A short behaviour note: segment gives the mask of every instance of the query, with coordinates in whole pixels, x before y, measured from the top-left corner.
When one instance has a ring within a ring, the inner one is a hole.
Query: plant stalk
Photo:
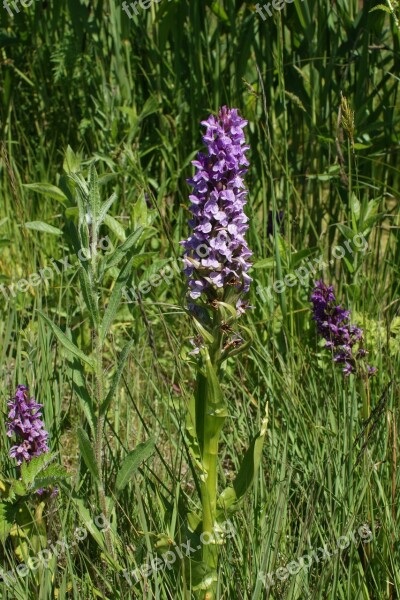
[[[105,492],[102,473],[102,447],[104,427],[104,416],[101,411],[104,397],[103,359],[103,351],[99,333],[96,331],[96,353],[97,357],[96,366],[97,409],[97,428],[95,446],[95,454],[99,477],[98,486],[97,484],[100,505],[105,521],[108,522],[108,515]],[[109,528],[105,529],[105,539],[108,551],[113,558],[114,556],[114,551]]]
[[[217,588],[218,546],[215,540],[215,532],[217,509],[218,477],[218,451],[221,432],[225,421],[219,416],[214,415],[210,400],[211,396],[210,386],[213,384],[200,374],[198,384],[197,403],[204,403],[203,422],[203,432],[202,463],[204,472],[202,477],[201,490],[202,512],[202,560],[208,566],[210,573],[210,581],[206,589],[197,596],[202,600],[215,600]],[[219,372],[219,361],[221,349],[221,339],[219,315],[216,315],[214,329],[215,342],[210,349],[210,357],[212,366],[218,378]],[[217,429],[215,425],[215,418],[220,421]]]
[[[97,427],[95,443],[95,456],[99,479],[97,485],[98,494],[100,506],[102,513],[106,522],[108,522],[108,515],[102,470],[102,448],[105,418],[102,412],[102,407],[104,399],[104,377],[103,354],[103,348],[100,333],[100,327],[98,323],[94,325],[95,333],[96,368],[95,377],[96,381],[97,403]],[[97,268],[98,264],[97,259],[97,235],[94,227],[92,233],[92,247],[91,251],[92,257],[92,278],[93,294],[98,305],[97,275],[98,277]],[[105,538],[107,549],[111,556],[114,557],[114,551],[109,528],[105,529]]]

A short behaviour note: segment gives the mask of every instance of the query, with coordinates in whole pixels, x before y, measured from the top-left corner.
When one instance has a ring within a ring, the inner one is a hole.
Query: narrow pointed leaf
[[[128,260],[124,268],[120,272],[110,297],[108,305],[104,314],[100,329],[100,337],[102,343],[104,341],[117,313],[121,300],[123,288],[125,287],[128,282],[132,268],[131,261]]]
[[[126,238],[126,236],[125,231],[123,227],[115,218],[110,215],[107,214],[104,218],[104,224],[117,236],[120,241],[125,242]]]
[[[70,354],[75,356],[87,364],[93,369],[94,367],[94,363],[92,359],[84,354],[62,331],[59,327],[52,322],[46,315],[40,311],[37,311],[38,313],[50,327],[54,334],[60,342],[64,347]]]
[[[51,184],[47,183],[33,183],[29,184],[23,184],[23,187],[56,200],[63,204],[67,201],[67,197],[61,189]]]
[[[93,163],[90,168],[89,175],[89,204],[92,218],[96,229],[98,228],[98,222],[101,206],[101,202],[99,190],[97,171]]]
[[[95,328],[98,324],[100,319],[99,314],[97,300],[94,295],[88,273],[85,267],[81,266],[78,272],[82,293],[85,303],[91,318],[92,324]]]
[[[230,509],[235,508],[245,495],[253,484],[254,478],[259,468],[262,456],[263,446],[268,424],[268,407],[267,405],[266,415],[263,420],[260,432],[256,435],[244,457],[238,474],[232,486],[225,489],[220,496],[218,500],[218,506],[222,511],[223,516]]]
[[[127,237],[126,241],[118,247],[108,260],[105,267],[107,269],[117,265],[127,254],[129,250],[136,246],[144,230],[144,227],[139,227]]]
[[[78,436],[79,448],[83,459],[89,471],[95,480],[96,481],[100,480],[98,468],[96,461],[92,443],[89,438],[85,430],[78,428],[77,434]]]
[[[48,233],[54,235],[62,235],[62,231],[58,228],[41,221],[33,221],[31,222],[26,222],[24,225],[25,228],[32,230],[38,231],[44,233]]]
[[[108,212],[113,203],[117,198],[117,194],[113,193],[107,201],[101,206],[100,211],[98,217],[98,226],[100,226]]]
[[[71,367],[72,369],[72,376],[73,380],[72,384],[75,392],[77,395],[82,409],[90,426],[92,434],[94,435],[96,430],[96,424],[97,422],[91,397],[86,387],[85,380],[82,373],[82,366],[78,361],[74,361]]]
[[[132,348],[134,344],[134,340],[131,340],[126,344],[118,358],[118,368],[114,374],[110,388],[101,408],[101,414],[105,415],[112,401],[116,391],[124,369],[126,361]]]
[[[118,491],[122,491],[129,482],[131,478],[137,471],[141,464],[149,458],[154,451],[155,443],[155,439],[152,438],[140,444],[131,452],[125,458],[116,479],[116,487]]]

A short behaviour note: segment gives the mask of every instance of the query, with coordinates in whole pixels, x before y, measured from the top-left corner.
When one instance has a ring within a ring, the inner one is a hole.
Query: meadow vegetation
[[[0,6],[0,405],[0,599],[174,599],[206,598],[195,561],[182,550],[195,535],[204,482],[187,421],[201,376],[191,340],[200,333],[187,309],[187,279],[183,271],[181,241],[189,237],[191,162],[204,147],[202,122],[224,105],[237,109],[247,123],[247,245],[253,251],[248,309],[239,319],[246,346],[238,356],[226,354],[218,387],[228,407],[219,442],[218,491],[233,485],[244,458],[248,478],[234,505],[220,504],[216,598],[235,600],[394,600],[400,597],[399,447],[400,291],[400,35],[398,3],[391,0],[294,0],[263,20],[252,3],[239,0],[161,0],[129,18],[118,0],[42,0],[11,14]],[[368,364],[377,369],[372,377],[353,372],[345,376],[312,320],[311,294],[317,279],[333,286],[338,303],[351,310],[350,321],[362,329]],[[20,467],[9,453],[14,442],[7,434],[8,404],[18,385],[27,385],[41,408],[50,451]]]

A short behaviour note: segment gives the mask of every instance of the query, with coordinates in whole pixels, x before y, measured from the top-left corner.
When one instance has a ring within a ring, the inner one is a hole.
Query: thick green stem
[[[208,422],[211,417],[206,414],[205,422],[204,426],[205,432],[204,446],[202,458],[204,473],[201,487],[202,513],[203,520],[202,525],[202,561],[209,567],[210,573],[210,583],[206,590],[204,590],[197,596],[203,600],[212,600],[216,599],[218,555],[218,547],[215,541],[215,533],[217,502],[218,482],[218,451],[220,432],[211,437],[207,437],[208,426]]]
[[[214,537],[214,531],[216,516],[217,486],[218,448],[219,434],[206,442],[203,458],[203,465],[207,474],[205,480],[202,485],[203,532],[203,548],[203,560],[215,571],[217,567],[217,547],[215,543],[209,543]]]
[[[198,594],[198,598],[205,600],[214,600],[216,596],[218,556],[218,546],[215,541],[215,532],[217,508],[218,478],[218,450],[220,436],[225,418],[215,414],[215,406],[211,406],[213,395],[211,391],[212,382],[200,374],[198,381],[197,397],[198,409],[198,416],[202,413],[203,421],[200,428],[202,441],[201,448],[203,471],[201,489],[202,513],[202,560],[208,567],[210,571],[210,583],[207,588]],[[217,316],[214,329],[215,333],[215,341],[210,351],[210,357],[212,368],[218,377],[219,371],[219,363],[221,340],[219,328],[219,320]]]

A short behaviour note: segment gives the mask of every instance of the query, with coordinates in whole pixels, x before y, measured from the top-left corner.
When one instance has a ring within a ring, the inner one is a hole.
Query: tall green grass
[[[187,236],[189,163],[201,145],[199,122],[223,103],[238,107],[250,123],[251,167],[248,177],[250,229],[249,244],[255,253],[251,302],[254,308],[247,318],[254,342],[245,359],[228,369],[225,387],[233,415],[224,430],[221,451],[226,454],[221,479],[229,482],[238,469],[237,459],[258,429],[268,401],[271,415],[262,466],[254,489],[234,521],[237,533],[221,554],[219,590],[221,599],[396,599],[400,594],[398,488],[399,304],[399,32],[394,19],[373,2],[297,0],[263,22],[250,3],[231,0],[216,2],[162,1],[130,21],[116,1],[59,0],[55,3],[37,2],[10,19],[1,7],[0,129],[2,138],[0,228],[0,283],[8,285],[74,252],[63,237],[25,228],[24,223],[43,221],[67,232],[73,217],[58,199],[35,192],[25,184],[44,182],[59,185],[66,148],[82,152],[84,172],[96,158],[103,199],[117,191],[112,213],[125,232],[150,221],[157,230],[134,259],[134,283],[148,278],[166,259],[180,255],[179,241]],[[114,502],[111,519],[119,566],[132,571],[153,555],[156,543],[162,552],[181,537],[180,508],[197,501],[196,477],[183,438],[186,407],[193,390],[193,371],[186,359],[191,326],[182,308],[185,282],[178,273],[171,284],[157,288],[136,305],[123,306],[105,351],[105,378],[109,382],[125,342],[134,340],[115,403],[107,415],[103,462],[106,493]],[[36,312],[45,311],[88,354],[92,351],[89,327],[74,268],[38,287],[7,301],[0,293],[0,382],[3,412],[17,382],[28,382],[44,406],[53,448],[73,477],[47,509],[48,539],[73,538],[74,529],[101,512],[78,450],[77,427],[88,426],[78,398],[79,374]],[[348,229],[365,233],[369,250],[335,262],[324,272],[365,332],[370,362],[379,368],[370,385],[371,421],[365,424],[357,384],[345,381],[317,340],[309,311],[309,285],[297,286],[263,301],[256,286],[267,287],[321,252],[329,262],[334,246],[345,242]],[[0,582],[1,598],[190,598],[188,566],[178,561],[179,570],[162,570],[132,587],[110,562],[102,533],[93,532],[39,574],[21,578],[13,589]],[[352,544],[328,562],[319,562],[265,591],[257,573],[273,571],[326,542],[331,546],[366,522],[374,535],[369,547]],[[157,437],[156,452],[117,498],[115,476],[127,453],[151,435]],[[0,471],[10,476],[14,469],[7,455],[9,441],[1,424]],[[0,549],[1,567],[8,570],[19,564],[10,540]],[[269,213],[284,210],[284,230],[267,236]],[[346,131],[342,95],[355,115],[353,141]],[[116,245],[123,233],[115,227],[104,231]]]

